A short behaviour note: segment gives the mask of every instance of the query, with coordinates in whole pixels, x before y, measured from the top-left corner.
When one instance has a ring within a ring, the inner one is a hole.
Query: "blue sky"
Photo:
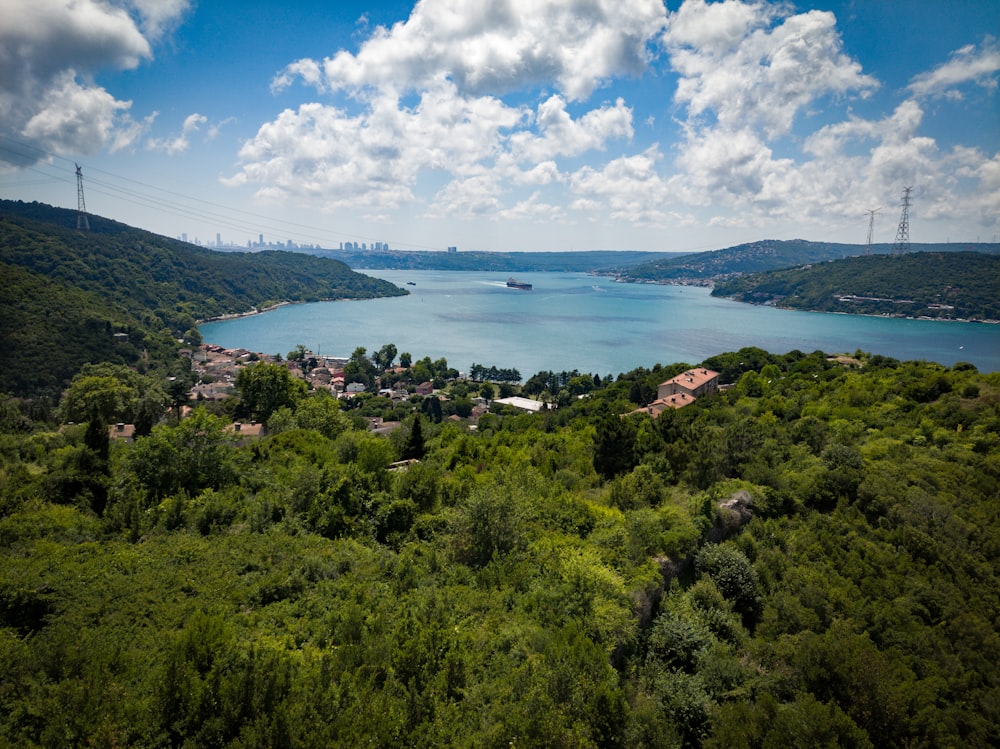
[[[879,208],[874,239],[894,241],[903,186],[913,186],[910,241],[990,241],[1000,234],[1000,2],[994,0],[757,2],[686,0],[428,0],[419,3],[298,0],[292,3],[165,0],[0,0],[0,197],[76,206],[74,162],[83,166],[88,210],[171,236],[242,244],[256,238],[335,247],[342,241],[383,242],[402,249],[565,250],[576,249],[707,250],[764,238],[865,242],[869,209]]]

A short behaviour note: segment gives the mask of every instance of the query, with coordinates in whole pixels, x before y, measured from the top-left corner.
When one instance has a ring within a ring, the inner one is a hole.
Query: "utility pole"
[[[870,209],[865,212],[869,215],[869,221],[866,247],[864,255],[866,256],[870,255],[873,241],[873,232],[875,217],[881,209],[877,208],[878,209]]]
[[[81,166],[77,164],[76,169],[78,200],[78,206],[77,229],[83,231],[89,231],[90,227],[85,204],[83,182],[82,170]]]
[[[910,195],[913,186],[903,187],[902,209],[896,237],[892,251],[893,255],[909,253],[910,249],[909,230],[909,222],[908,213],[910,205]]]

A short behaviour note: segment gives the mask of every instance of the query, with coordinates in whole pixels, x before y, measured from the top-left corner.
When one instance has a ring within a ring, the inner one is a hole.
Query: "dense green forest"
[[[879,256],[892,252],[892,244],[874,244],[869,248],[862,245],[843,244],[802,240],[763,240],[719,250],[657,260],[628,268],[620,274],[623,280],[653,282],[694,283],[721,282],[744,274],[755,273],[863,255],[868,251]],[[962,252],[974,250],[985,254],[1000,255],[1000,243],[935,243],[921,244],[913,243],[912,250],[924,252]]]
[[[192,344],[200,341],[195,321],[229,313],[239,313],[283,301],[368,298],[407,293],[392,284],[353,272],[341,262],[288,252],[244,253],[217,253],[91,215],[89,232],[76,231],[76,212],[36,203],[0,201],[0,384],[0,391],[19,395],[55,397],[85,362],[114,361],[168,369],[174,365],[179,339]],[[126,333],[129,339],[116,342],[113,333]]]
[[[531,379],[558,408],[531,415],[500,407],[480,418],[476,432],[413,399],[402,427],[387,437],[370,434],[363,412],[388,399],[368,398],[349,411],[323,392],[308,393],[275,364],[250,364],[239,380],[241,399],[178,421],[159,380],[112,364],[81,370],[50,422],[16,398],[5,398],[0,415],[0,744],[25,747],[290,747],[294,746],[619,747],[986,747],[1000,735],[1000,374],[864,355],[838,362],[821,353],[777,355],[748,348],[703,361],[733,387],[657,418],[628,414],[655,396],[656,384],[688,368],[685,363],[608,377],[545,373]],[[270,435],[242,445],[227,427],[234,415],[252,412],[269,422]],[[145,421],[150,431],[132,444],[108,440],[105,424],[126,418]],[[490,383],[450,382],[449,404],[495,388]]]
[[[966,252],[955,253],[916,252],[897,256],[864,256],[744,276],[717,284],[711,293],[747,302],[818,311],[973,320],[1000,320],[1000,256]]]

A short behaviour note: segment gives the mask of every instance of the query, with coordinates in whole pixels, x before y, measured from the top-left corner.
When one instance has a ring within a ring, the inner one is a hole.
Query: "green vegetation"
[[[657,260],[628,268],[619,275],[627,281],[697,284],[717,283],[742,275],[863,255],[869,249],[865,246],[801,240],[763,240],[714,251],[697,253]],[[992,243],[958,244],[932,243],[911,245],[915,251],[948,253],[974,250],[979,253],[1000,255],[1000,244]],[[893,247],[888,244],[874,244],[870,249],[873,254],[889,254]]]
[[[750,275],[716,285],[712,295],[730,297],[741,301],[807,310],[900,316],[917,316],[943,319],[1000,320],[1000,256],[965,252],[957,253],[920,252],[896,256],[863,256],[814,265]]]
[[[340,262],[292,253],[216,253],[95,216],[90,217],[91,232],[77,232],[75,212],[35,203],[0,201],[0,378],[0,391],[25,396],[47,395],[54,399],[83,363],[107,361],[163,369],[173,376],[179,340],[191,346],[201,342],[195,320],[248,311],[282,301],[314,301],[322,299],[358,299],[407,293],[389,283],[356,273]]]
[[[80,372],[59,408],[79,424],[65,427],[17,398],[0,402],[0,744],[25,747],[114,746],[177,747],[391,746],[566,747],[989,746],[1000,732],[1000,522],[1000,377],[961,363],[951,368],[856,354],[863,366],[842,366],[820,353],[778,355],[748,348],[703,361],[733,387],[654,420],[632,411],[685,364],[636,370],[614,378],[551,372],[532,377],[561,408],[537,414],[490,413],[477,428],[413,415],[389,439],[371,434],[325,393],[307,393],[263,363],[248,365],[238,409],[270,415],[271,435],[239,444],[226,419],[200,409],[179,422],[173,414],[131,444],[107,440],[104,420],[169,405],[153,381],[105,363]],[[359,376],[391,367],[395,346],[354,354]],[[433,376],[449,378],[446,362],[420,361]],[[448,394],[457,401],[476,384],[451,381]],[[419,459],[401,471],[389,466],[403,458]]]

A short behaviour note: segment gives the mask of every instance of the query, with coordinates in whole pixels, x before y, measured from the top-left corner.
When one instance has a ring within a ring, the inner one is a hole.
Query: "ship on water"
[[[520,282],[516,280],[512,277],[507,279],[506,287],[511,288],[525,290],[529,290],[533,289],[532,284],[524,282]]]

